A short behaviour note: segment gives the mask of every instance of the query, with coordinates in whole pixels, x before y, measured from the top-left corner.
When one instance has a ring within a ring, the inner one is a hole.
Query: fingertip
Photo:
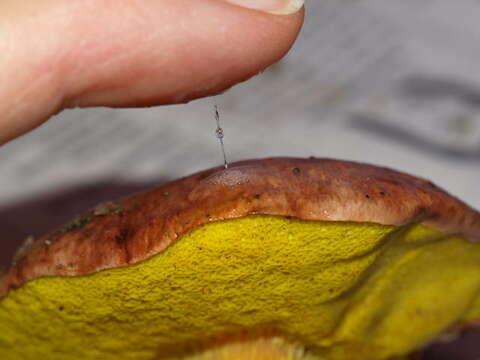
[[[288,15],[293,14],[299,11],[304,5],[304,0],[222,0],[227,2],[241,7],[258,10],[272,14],[279,15]]]
[[[6,114],[0,123],[0,144],[34,128],[66,107],[108,106],[115,107],[150,106],[185,102],[197,98],[216,94],[255,75],[284,56],[291,47],[300,30],[304,15],[303,9],[289,15],[276,15],[235,5],[222,0],[142,0],[82,0],[71,2],[45,1],[10,8],[11,28],[3,42],[11,55],[0,64],[5,86],[0,94],[2,108]],[[22,76],[12,80],[11,64],[22,64]],[[22,106],[18,106],[16,99],[22,99]]]
[[[102,52],[91,53],[82,62],[81,71],[71,71],[73,92],[66,103],[75,106],[139,106],[178,103],[218,93],[257,74],[284,56],[291,47],[297,36],[303,23],[304,13],[302,9],[290,15],[275,15],[236,6],[221,0],[207,0],[200,3],[186,0],[165,0],[160,7],[158,1],[148,1],[135,7],[142,15],[142,22],[129,23],[129,14],[124,14],[121,19],[110,12],[103,14],[102,24],[112,24],[109,38],[121,39],[121,43],[97,44],[91,48],[102,49]],[[105,63],[102,54],[109,53],[118,59],[109,60],[107,67],[101,65]],[[75,64],[85,55],[79,54],[72,59]],[[123,20],[123,26],[119,31],[114,24]],[[99,24],[98,20],[89,26],[93,28]],[[145,34],[150,34],[149,39],[145,41]],[[119,49],[124,50],[119,59]],[[86,74],[85,64],[90,64]],[[131,12],[128,6],[123,12]],[[92,22],[90,18],[81,21]]]

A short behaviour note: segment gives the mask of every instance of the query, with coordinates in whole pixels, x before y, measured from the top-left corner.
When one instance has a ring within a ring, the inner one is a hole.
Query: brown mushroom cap
[[[438,229],[445,233],[461,234],[471,241],[480,241],[480,214],[428,181],[385,168],[352,162],[324,159],[271,158],[267,159],[242,161],[231,165],[228,169],[213,168],[170,183],[148,192],[137,194],[116,203],[101,204],[84,216],[51,233],[31,243],[20,251],[16,262],[0,277],[0,296],[32,279],[45,276],[56,275],[72,276],[92,273],[100,270],[137,263],[162,251],[186,233],[206,223],[258,214],[283,216],[307,220],[365,222],[389,225],[401,225],[409,223],[421,223]]]

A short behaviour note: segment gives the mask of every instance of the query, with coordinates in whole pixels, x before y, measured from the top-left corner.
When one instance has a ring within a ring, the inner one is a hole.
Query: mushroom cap
[[[273,158],[238,162],[227,168],[210,169],[119,201],[102,204],[64,226],[34,241],[30,239],[19,251],[13,264],[0,278],[0,328],[7,340],[0,339],[0,354],[7,354],[14,345],[22,342],[28,354],[49,354],[44,331],[58,336],[66,331],[74,337],[83,333],[99,349],[85,349],[73,338],[67,351],[85,351],[80,358],[98,358],[97,350],[104,348],[101,356],[116,357],[111,351],[125,351],[125,358],[142,354],[139,358],[148,359],[157,351],[164,355],[171,345],[176,349],[192,341],[208,341],[215,337],[227,345],[245,331],[256,347],[275,349],[285,354],[293,349],[304,360],[302,346],[313,346],[322,358],[335,360],[352,359],[352,355],[380,359],[405,354],[446,331],[469,325],[480,319],[480,280],[477,275],[480,265],[480,214],[428,181],[388,169],[359,163],[326,159]],[[280,337],[282,342],[257,340],[264,335]],[[64,346],[63,341],[55,341],[55,351]],[[442,293],[453,285],[454,289],[446,298]],[[56,325],[38,325],[51,318]],[[140,342],[147,337],[148,349]]]
[[[34,241],[29,241],[20,250],[14,263],[0,278],[0,297],[5,295],[9,289],[19,287],[25,282],[39,277],[56,275],[71,276],[93,273],[100,270],[133,264],[159,253],[178,240],[184,234],[206,223],[260,214],[289,217],[304,220],[365,222],[388,225],[425,224],[448,234],[460,234],[472,241],[480,241],[480,213],[436,186],[432,182],[386,168],[353,162],[318,158],[268,158],[257,160],[247,160],[231,164],[229,168],[218,167],[197,173],[146,192],[137,194],[114,203],[101,204],[87,214]]]

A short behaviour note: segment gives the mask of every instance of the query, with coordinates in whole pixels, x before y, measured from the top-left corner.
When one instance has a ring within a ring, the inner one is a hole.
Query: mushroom
[[[238,162],[226,169],[216,168],[198,173],[126,199],[101,205],[63,227],[29,243],[0,279],[0,359],[322,359],[326,360],[385,359],[405,355],[447,333],[455,332],[480,320],[480,214],[427,181],[388,169],[364,164],[326,159],[273,158]]]

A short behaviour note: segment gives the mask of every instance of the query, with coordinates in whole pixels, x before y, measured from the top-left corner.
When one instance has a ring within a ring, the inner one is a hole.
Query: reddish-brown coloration
[[[71,276],[90,273],[104,269],[136,263],[162,251],[186,233],[208,222],[232,219],[254,214],[286,216],[304,220],[367,222],[392,225],[399,225],[415,222],[426,224],[448,233],[459,233],[474,241],[480,240],[480,214],[427,181],[385,168],[351,162],[323,159],[272,158],[239,162],[231,165],[229,169],[217,168],[204,171],[162,186],[154,190],[129,197],[116,204],[95,209],[82,219],[77,219],[62,229],[37,240],[25,253],[23,257],[0,278],[0,296],[4,296],[9,290],[37,277],[52,275],[62,275]]]

